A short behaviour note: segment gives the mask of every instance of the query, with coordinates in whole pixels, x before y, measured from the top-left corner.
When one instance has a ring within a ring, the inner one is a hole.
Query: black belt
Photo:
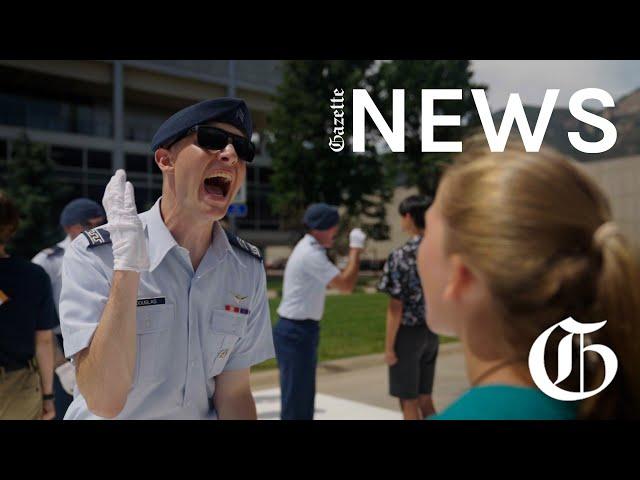
[[[23,363],[19,363],[8,365],[0,365],[0,371],[9,372],[17,371],[23,369],[30,368],[35,370],[36,366],[36,361],[33,359]]]

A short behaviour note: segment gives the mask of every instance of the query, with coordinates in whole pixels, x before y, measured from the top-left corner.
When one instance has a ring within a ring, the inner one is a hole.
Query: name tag
[[[165,304],[165,297],[155,297],[157,298],[153,298],[139,299],[137,301],[137,307],[153,305],[158,305]]]

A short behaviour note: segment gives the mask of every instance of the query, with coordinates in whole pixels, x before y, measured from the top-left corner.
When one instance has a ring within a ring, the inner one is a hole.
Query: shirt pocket
[[[206,369],[208,378],[213,378],[222,372],[233,350],[239,339],[245,335],[247,323],[247,315],[235,313],[223,310],[214,310],[210,322],[210,326],[204,350],[206,353]]]
[[[136,312],[136,340],[137,344],[136,361],[134,376],[134,385],[153,383],[161,381],[170,361],[168,353],[169,339],[169,330],[175,316],[174,304],[162,304],[137,307]]]

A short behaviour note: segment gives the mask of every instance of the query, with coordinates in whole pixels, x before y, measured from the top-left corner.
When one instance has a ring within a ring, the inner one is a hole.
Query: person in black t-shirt
[[[5,246],[17,229],[19,221],[19,214],[17,208],[4,192],[0,191],[0,419],[40,419],[49,420],[55,418],[55,411],[53,390],[54,341],[52,329],[59,323],[54,304],[50,280],[43,268],[28,261],[8,255],[5,250]]]

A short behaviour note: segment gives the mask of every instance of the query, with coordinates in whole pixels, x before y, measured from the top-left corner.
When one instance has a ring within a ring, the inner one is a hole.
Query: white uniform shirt
[[[215,390],[215,377],[224,371],[244,369],[275,357],[266,288],[266,274],[262,262],[248,252],[251,246],[240,240],[233,246],[218,223],[214,223],[213,240],[195,273],[187,250],[178,245],[162,220],[159,199],[152,209],[140,215],[148,243],[150,271],[141,273],[136,313],[137,351],[133,385],[123,410],[115,419],[204,419],[218,417],[209,404]],[[106,230],[99,228],[79,236],[68,249],[64,257],[60,316],[66,357],[71,357],[89,345],[102,314],[109,295],[113,271],[113,257],[110,243],[99,244]],[[84,398],[76,388],[73,401],[64,419],[100,419],[88,409]],[[88,238],[97,239],[95,247]]]
[[[59,242],[53,247],[44,249],[32,258],[32,262],[38,264],[45,270],[49,277],[51,282],[55,309],[59,315],[59,306],[62,281],[62,264],[64,253],[71,243],[71,239],[68,235],[66,238]],[[54,330],[55,334],[60,334],[60,327],[58,325]]]
[[[336,275],[340,274],[340,270],[328,259],[325,248],[321,246],[313,236],[306,234],[297,244],[288,260],[285,268],[283,284],[283,297],[277,312],[282,317],[297,320],[303,320],[307,319],[320,320],[323,316],[327,285]]]

